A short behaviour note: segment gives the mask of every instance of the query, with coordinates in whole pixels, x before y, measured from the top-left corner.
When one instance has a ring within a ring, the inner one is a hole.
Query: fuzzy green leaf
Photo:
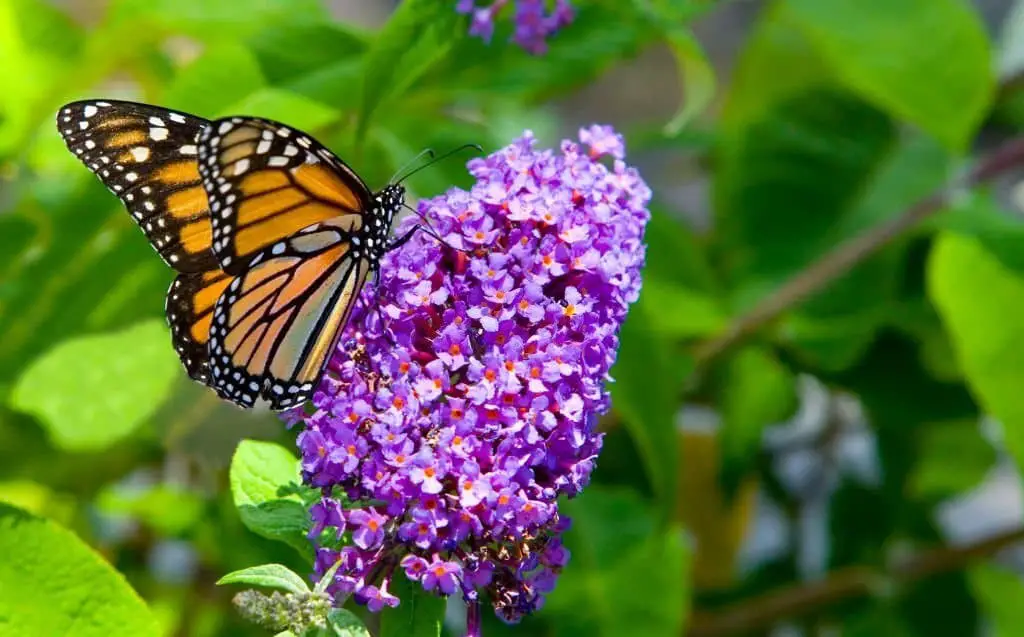
[[[120,573],[71,532],[51,522],[6,505],[0,505],[0,571],[0,633],[7,635],[74,635],[78,637],[107,637],[111,635],[131,635],[135,637],[156,637],[160,632],[153,615]]]
[[[181,371],[163,321],[151,320],[119,332],[72,339],[58,345],[29,365],[16,384],[11,399],[14,408],[37,416],[56,444],[66,449],[79,450],[102,449],[127,436],[154,414],[169,394],[176,378]]]

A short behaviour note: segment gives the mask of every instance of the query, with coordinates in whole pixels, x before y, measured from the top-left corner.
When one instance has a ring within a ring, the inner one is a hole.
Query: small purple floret
[[[512,40],[528,52],[539,56],[547,51],[547,39],[560,29],[570,24],[575,16],[570,0],[556,0],[552,3],[547,0],[516,0],[514,19],[515,25]],[[476,0],[458,0],[456,7],[457,12],[471,15],[470,34],[489,42],[493,36],[496,17],[510,0],[496,0],[478,7]],[[549,9],[551,4],[555,5]]]

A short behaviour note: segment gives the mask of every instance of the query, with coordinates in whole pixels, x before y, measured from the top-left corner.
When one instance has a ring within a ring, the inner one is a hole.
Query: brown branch
[[[695,613],[686,637],[722,637],[747,633],[766,629],[780,621],[821,611],[833,604],[891,589],[891,585],[908,584],[937,574],[959,570],[979,559],[991,556],[1008,547],[1024,540],[1024,526],[966,546],[936,548],[896,562],[886,570],[863,566],[849,567],[835,571],[822,581],[792,586],[737,603],[711,613]]]
[[[752,335],[784,312],[797,306],[809,297],[822,290],[860,263],[927,218],[943,209],[957,193],[987,182],[1024,161],[1024,138],[1015,138],[983,157],[960,182],[922,199],[896,218],[873,227],[843,243],[791,278],[770,296],[757,305],[748,313],[737,318],[722,334],[697,348],[696,357],[698,364],[703,365],[715,359]]]

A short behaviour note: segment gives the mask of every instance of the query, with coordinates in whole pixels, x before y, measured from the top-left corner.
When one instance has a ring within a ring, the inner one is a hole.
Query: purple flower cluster
[[[459,592],[470,605],[470,619],[479,618],[476,603],[483,592],[500,617],[512,622],[540,606],[570,556],[559,538],[570,522],[558,512],[557,497],[577,495],[588,481],[603,440],[595,421],[610,405],[604,384],[616,356],[618,329],[639,292],[650,191],[636,171],[625,164],[622,138],[607,126],[581,130],[581,144],[563,141],[560,152],[535,149],[531,132],[489,157],[471,160],[468,166],[477,183],[468,191],[453,189],[441,197],[420,202],[419,211],[444,241],[422,232],[384,258],[378,287],[367,286],[313,401],[315,412],[289,411],[289,418],[306,426],[298,438],[305,481],[324,493],[311,512],[315,524],[310,536],[319,543],[316,567],[320,575],[341,560],[331,593],[350,594],[374,611],[400,602],[388,589],[397,568],[426,589],[446,596]],[[409,216],[401,222],[397,235],[422,220]]]
[[[571,23],[574,17],[573,9],[568,0],[554,0],[554,7],[549,10],[549,2],[545,0],[518,0],[515,4],[515,31],[511,39],[528,52],[535,54],[542,54],[547,51],[546,39],[557,31]],[[489,42],[493,35],[496,17],[510,0],[494,0],[487,6],[477,6],[477,0],[458,0],[456,10],[460,13],[472,15],[470,34]]]

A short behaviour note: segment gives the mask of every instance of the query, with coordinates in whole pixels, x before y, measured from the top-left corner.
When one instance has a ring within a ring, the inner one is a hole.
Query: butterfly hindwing
[[[171,330],[173,346],[190,377],[207,385],[210,379],[208,345],[213,312],[217,301],[234,278],[219,269],[211,272],[179,274],[172,283],[168,291],[165,304],[165,313]]]
[[[198,141],[201,131],[210,123],[203,118],[155,106],[111,100],[89,100],[67,104],[58,111],[57,125],[67,146],[122,202],[164,261],[180,272],[192,273],[216,270],[219,266],[211,250],[212,234],[208,202],[198,169]]]
[[[241,274],[251,259],[265,249],[311,225],[330,219],[352,231],[358,230],[371,206],[371,194],[364,183],[349,167],[326,148],[306,134],[274,121],[255,118],[232,117],[214,121],[201,135],[199,147],[200,171],[210,198],[212,211],[213,249],[223,269],[232,274]]]
[[[265,249],[252,259],[244,273],[232,281],[216,305],[210,331],[211,385],[220,396],[249,408],[261,397],[270,403],[271,409],[285,409],[301,403],[310,397],[336,344],[370,268],[370,263],[364,258],[355,258],[351,243],[352,233],[343,219],[333,219],[308,228]]]

